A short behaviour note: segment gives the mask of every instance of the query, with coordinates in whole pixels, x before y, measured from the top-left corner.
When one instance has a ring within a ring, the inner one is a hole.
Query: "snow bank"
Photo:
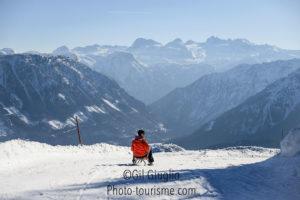
[[[298,154],[299,156],[300,152],[300,128],[296,128],[296,129],[291,130],[285,137],[281,142],[280,144],[281,148],[281,155],[290,157]]]
[[[13,157],[29,157],[35,155],[56,154],[61,154],[68,153],[75,154],[82,153],[86,155],[89,155],[97,153],[121,152],[126,152],[127,154],[130,150],[129,147],[125,147],[112,145],[104,143],[94,144],[95,145],[72,146],[73,145],[65,146],[61,146],[59,145],[55,146],[43,143],[28,141],[18,139],[16,140],[11,140],[6,142],[0,143],[0,160],[6,159],[10,159]]]
[[[226,150],[226,152],[236,151],[237,152],[241,152],[241,153],[249,155],[255,153],[256,155],[259,154],[278,153],[278,149],[274,148],[267,148],[255,146],[238,146],[234,147],[228,147],[223,149]],[[222,149],[218,149],[221,150],[223,150]],[[218,150],[217,148],[216,150]]]
[[[277,157],[270,164],[262,162],[277,154],[277,149],[266,149],[255,147],[241,147],[213,150],[188,151],[176,145],[170,144],[152,144],[153,150],[161,152],[154,155],[155,162],[154,166],[131,166],[132,155],[129,147],[116,146],[103,143],[91,145],[75,146],[55,146],[37,142],[18,140],[12,140],[0,144],[0,199],[33,199],[37,200],[62,199],[66,200],[83,199],[180,199],[300,199],[299,183],[292,166],[299,166],[300,157],[287,158]],[[154,188],[173,188],[177,190],[181,188],[196,188],[195,194],[183,196],[172,195],[168,196],[160,195],[149,196],[145,195],[118,195],[107,195],[107,185],[114,185],[118,191],[125,191],[121,188],[130,188],[134,189],[138,187],[148,191]],[[176,180],[165,181],[158,177],[152,180],[140,174],[138,179],[124,179],[124,170],[140,173],[142,169],[146,173],[153,170],[164,177],[172,170],[172,174],[180,172],[180,178]],[[277,166],[277,171],[273,171],[273,166]]]

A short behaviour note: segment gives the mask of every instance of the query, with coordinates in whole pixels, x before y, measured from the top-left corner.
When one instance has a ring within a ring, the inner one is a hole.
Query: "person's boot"
[[[151,166],[153,165],[154,161],[153,155],[152,154],[152,150],[150,150],[147,157],[148,157],[148,165]]]
[[[132,163],[135,164],[136,164],[136,160],[133,156]]]
[[[148,166],[153,166],[154,160],[152,159],[148,159]]]

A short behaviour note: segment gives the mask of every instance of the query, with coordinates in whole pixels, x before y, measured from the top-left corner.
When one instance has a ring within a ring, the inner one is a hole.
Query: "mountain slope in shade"
[[[273,147],[277,147],[284,134],[294,128],[299,127],[300,123],[300,68],[286,77],[278,80],[267,87],[262,91],[246,100],[246,101],[215,119],[202,126],[201,128],[191,135],[177,140],[177,143],[190,148],[202,148],[239,145],[255,145]],[[282,135],[282,129],[284,132]]]
[[[129,94],[142,101],[148,104],[162,97],[177,87],[182,87],[188,85],[202,76],[209,73],[212,73],[214,70],[211,66],[203,64],[191,64],[187,65],[171,64],[158,64],[151,67],[147,67],[138,62],[132,54],[124,52],[115,52],[105,57],[98,57],[97,61],[91,66],[95,70],[117,81],[120,86],[126,90]]]
[[[198,128],[205,123],[215,118],[224,112],[238,105],[251,96],[259,92],[276,80],[286,76],[293,71],[300,67],[300,60],[294,59],[296,60],[281,61],[252,65],[241,65],[222,73],[217,73],[206,75],[193,83],[183,88],[179,88],[174,90],[164,97],[149,106],[149,110],[165,123],[172,133],[179,134],[187,134]]]
[[[154,132],[161,127],[147,112],[144,104],[128,95],[116,82],[80,63],[61,56],[56,57],[50,56],[28,55],[17,55],[5,56],[0,57],[0,140],[7,140],[13,138],[20,138],[41,141],[56,144],[69,144],[76,143],[76,139],[74,123],[74,116],[79,117],[82,136],[85,143],[94,143],[100,141],[108,141],[116,143],[128,142],[128,138],[135,134],[136,129],[141,128]]]
[[[149,90],[149,82],[146,70],[148,70],[144,66],[139,63],[133,56],[134,55],[124,52],[116,52],[102,58],[98,58],[96,62],[90,67],[99,72],[111,78],[112,79],[117,81],[119,85],[123,88],[131,95],[138,99],[143,100],[147,100],[143,96],[143,90]],[[143,101],[146,102],[148,101]]]

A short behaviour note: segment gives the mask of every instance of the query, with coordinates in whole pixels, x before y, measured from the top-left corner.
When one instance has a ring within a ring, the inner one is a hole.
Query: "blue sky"
[[[37,50],[43,52],[49,52],[61,45],[66,45],[71,48],[91,44],[112,44],[129,45],[138,37],[150,38],[165,43],[175,38],[190,39],[202,42],[208,37],[213,35],[223,38],[245,38],[258,44],[266,43],[289,49],[300,49],[300,0],[294,0],[187,0],[109,0],[105,1],[97,0],[0,0],[0,48],[10,47],[19,52],[30,50]]]

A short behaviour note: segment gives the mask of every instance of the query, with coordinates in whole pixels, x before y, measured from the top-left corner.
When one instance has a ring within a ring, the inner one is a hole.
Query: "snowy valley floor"
[[[231,199],[300,199],[300,156],[292,157],[283,157],[278,155],[279,150],[254,147],[232,148],[213,150],[189,151],[175,151],[181,149],[165,145],[157,145],[156,150],[174,149],[174,152],[164,152],[154,153],[155,166],[131,166],[131,153],[129,148],[103,144],[77,147],[73,146],[52,146],[40,143],[18,140],[8,141],[0,144],[0,199],[76,199],[80,200],[89,199]],[[170,181],[162,180],[161,176],[154,177],[154,169],[157,174],[169,173]],[[127,174],[139,172],[135,179],[125,179],[123,176],[124,170]],[[152,189],[153,196],[136,194],[136,186],[140,193]],[[174,190],[174,195],[162,195],[167,191]],[[108,191],[108,185],[115,188]],[[177,193],[188,193],[182,196]]]

